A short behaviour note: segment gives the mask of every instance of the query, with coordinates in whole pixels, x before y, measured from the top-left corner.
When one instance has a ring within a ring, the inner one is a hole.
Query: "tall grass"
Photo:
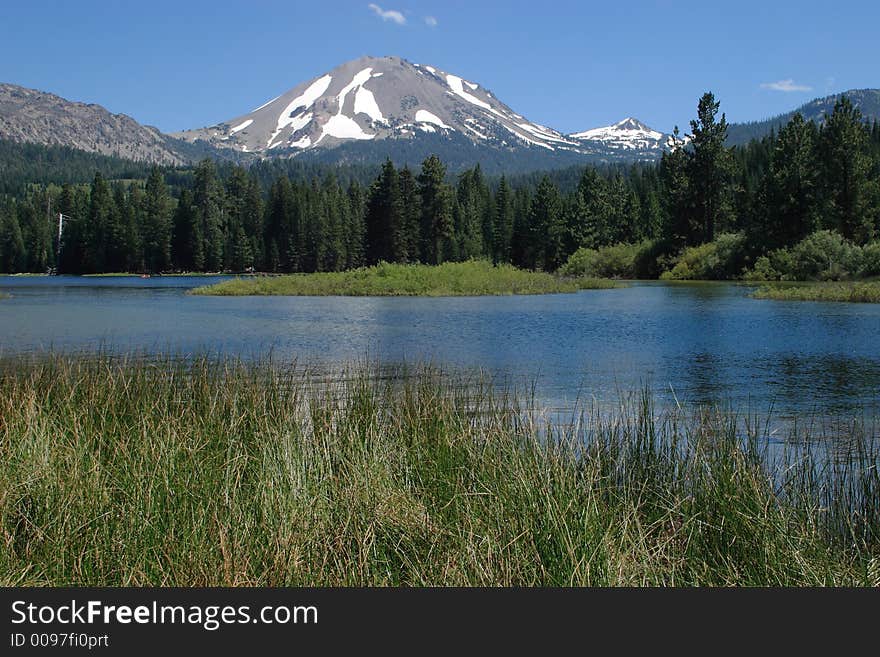
[[[343,376],[327,379],[293,366],[200,359],[193,361],[140,361],[103,356],[92,359],[51,357],[0,362],[0,584],[7,585],[789,585],[880,585],[880,481],[870,435],[849,431],[854,456],[815,450],[798,443],[775,460],[767,451],[756,422],[717,412],[657,416],[647,395],[623,405],[614,417],[586,412],[559,426],[528,410],[529,398],[494,388],[475,376],[449,375],[427,367],[380,374],[373,365],[355,366]]]
[[[767,299],[793,301],[853,302],[854,303],[880,303],[880,282],[830,282],[826,283],[814,283],[802,285],[764,285],[751,295],[758,299]]]
[[[470,296],[524,294],[568,293],[583,289],[605,289],[619,287],[614,282],[600,279],[562,279],[547,273],[521,270],[509,265],[494,265],[486,261],[469,261],[460,263],[446,263],[436,266],[414,264],[408,265],[382,263],[372,267],[340,272],[297,274],[275,277],[257,277],[241,278],[195,289],[192,294],[231,296],[247,295],[350,296]]]

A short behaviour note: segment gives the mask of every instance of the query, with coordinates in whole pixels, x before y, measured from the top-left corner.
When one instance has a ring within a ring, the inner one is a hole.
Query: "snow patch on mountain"
[[[355,97],[355,101],[354,108],[355,114],[362,113],[366,114],[375,121],[387,122],[379,107],[372,92],[361,85],[357,90]]]
[[[307,109],[313,106],[316,100],[322,96],[329,87],[332,80],[331,75],[325,75],[312,83],[300,96],[293,99],[279,115],[276,128],[267,143],[267,147],[271,149],[274,141],[284,128],[295,124],[298,120],[291,116],[296,109],[303,107]],[[295,127],[294,130],[300,129],[305,124],[300,124],[299,128]]]
[[[461,78],[455,75],[447,74],[446,77],[447,83],[454,93],[468,102],[488,110],[494,111],[492,107],[487,103],[464,91],[463,86],[463,82]]]
[[[236,126],[230,129],[229,134],[231,135],[243,130],[253,123],[253,119],[248,119]]]
[[[415,122],[430,123],[446,129],[451,129],[450,126],[446,125],[441,119],[429,111],[428,110],[420,109],[415,113]]]
[[[314,144],[320,143],[322,139],[326,136],[334,137],[340,139],[353,139],[364,140],[373,139],[376,135],[366,133],[356,121],[347,116],[341,114],[337,114],[329,119],[324,125],[321,136]]]

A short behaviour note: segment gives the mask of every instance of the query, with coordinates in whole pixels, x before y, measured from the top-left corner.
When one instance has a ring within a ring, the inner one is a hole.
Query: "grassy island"
[[[880,282],[835,282],[788,285],[773,284],[761,286],[752,296],[757,299],[768,299],[790,301],[847,302],[860,303],[880,303]]]
[[[583,278],[560,278],[548,273],[521,270],[509,265],[493,265],[486,261],[471,261],[460,263],[447,263],[436,266],[413,264],[406,265],[382,263],[372,267],[342,272],[295,274],[273,277],[255,277],[241,278],[194,289],[193,294],[227,296],[266,295],[314,296],[471,296],[562,293],[569,293],[584,289],[606,289],[619,287],[618,283],[605,279]]]
[[[389,377],[366,365],[328,381],[287,365],[203,360],[142,361],[102,355],[91,359],[53,356],[0,362],[0,585],[175,586],[526,585],[880,585],[880,477],[871,434],[860,434],[851,426],[840,440],[857,446],[857,457],[825,456],[799,427],[785,455],[769,459],[755,425],[714,410],[658,416],[648,397],[622,403],[614,418],[586,412],[579,424],[550,425],[513,391],[496,391],[475,376],[417,368]]]

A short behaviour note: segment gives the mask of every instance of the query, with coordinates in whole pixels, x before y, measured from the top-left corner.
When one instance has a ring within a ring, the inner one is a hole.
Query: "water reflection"
[[[880,410],[880,306],[864,304],[826,304],[749,300],[747,287],[721,284],[640,284],[627,289],[529,297],[437,298],[219,298],[186,296],[186,289],[213,281],[205,278],[90,278],[0,277],[0,290],[13,296],[0,302],[0,354],[57,349],[93,351],[102,347],[145,352],[230,353],[253,359],[271,352],[276,359],[295,359],[301,363],[341,363],[369,359],[392,363],[428,361],[443,367],[475,368],[526,389],[536,381],[536,393],[551,407],[569,409],[578,398],[612,405],[624,393],[650,386],[661,403],[718,403],[787,415],[803,412],[840,413]]]

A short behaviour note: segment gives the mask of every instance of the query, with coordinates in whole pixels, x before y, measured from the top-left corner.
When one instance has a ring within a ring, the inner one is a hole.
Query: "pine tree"
[[[730,151],[725,145],[727,130],[726,116],[722,113],[720,121],[715,121],[720,104],[711,92],[706,92],[698,102],[697,119],[690,122],[692,132],[690,145],[687,151],[689,158],[688,174],[694,210],[702,228],[701,241],[710,242],[714,240],[717,229],[722,226],[728,213],[731,192],[732,162]]]
[[[27,255],[15,205],[6,202],[5,207],[0,206],[0,273],[16,273],[24,270],[27,259]]]
[[[116,185],[114,191],[115,219],[118,224],[116,230],[120,232],[118,254],[113,257],[118,261],[111,268],[116,271],[145,271],[143,244],[145,233],[144,217],[145,207],[143,190],[139,183],[134,183],[129,187],[128,194],[122,185]]]
[[[52,233],[51,218],[48,213],[51,206],[51,195],[48,190],[42,190],[28,198],[26,203],[20,204],[18,209],[19,221],[23,237],[26,255],[25,271],[44,273],[49,269],[53,262]]]
[[[575,249],[582,247],[595,248],[611,244],[613,240],[613,229],[608,223],[610,215],[606,182],[594,167],[586,167],[583,172],[579,181],[574,200],[570,205],[566,223],[568,244]]]
[[[271,271],[298,271],[300,267],[301,233],[299,220],[301,203],[297,201],[290,180],[282,176],[272,185],[266,209],[265,230],[265,247],[268,257],[267,268]]]
[[[192,195],[190,191],[185,189],[182,192],[173,216],[173,232],[172,243],[173,265],[175,269],[182,271],[202,271],[204,267],[203,239],[201,225],[198,215],[193,205]]]
[[[405,166],[399,173],[399,179],[402,208],[402,225],[400,233],[400,243],[398,247],[399,253],[403,258],[403,262],[419,262],[421,207],[418,187],[415,177],[410,169]]]
[[[423,161],[418,181],[421,204],[421,261],[431,264],[442,264],[453,249],[454,229],[452,210],[452,192],[445,182],[446,168],[436,155],[432,155]]]
[[[486,230],[486,219],[488,215],[488,190],[485,185],[480,167],[477,166],[462,173],[459,177],[456,198],[457,215],[455,223],[459,257],[463,260],[481,257],[484,253],[484,242]]]
[[[170,200],[164,177],[158,167],[153,167],[146,182],[143,206],[143,243],[144,265],[146,270],[152,272],[159,272],[168,269],[171,264],[171,219]]]
[[[218,271],[222,269],[224,264],[224,234],[225,224],[222,189],[217,179],[216,170],[213,160],[205,159],[197,165],[194,175],[193,202],[203,241],[204,267],[210,271]]]
[[[693,196],[688,168],[689,156],[682,143],[676,126],[673,133],[674,144],[671,151],[662,153],[660,165],[660,177],[662,185],[662,195],[665,208],[665,220],[661,231],[664,239],[674,250],[684,246],[696,243],[699,232],[695,216],[695,209],[693,205]]]
[[[381,261],[396,262],[406,262],[406,255],[403,251],[406,244],[406,235],[400,189],[399,174],[389,158],[383,166],[381,172],[370,189],[366,215],[367,249],[367,263],[374,264]]]
[[[365,263],[365,204],[363,188],[355,181],[351,181],[347,193],[349,207],[350,211],[348,227],[346,232],[348,240],[347,245],[347,269],[362,267]]]
[[[492,238],[492,259],[494,264],[511,262],[511,245],[513,234],[514,215],[513,198],[510,188],[505,177],[502,176],[494,198],[494,208]]]
[[[514,196],[514,219],[513,232],[511,240],[511,261],[516,267],[533,269],[536,265],[536,251],[532,239],[532,233],[529,221],[531,198],[528,189],[523,186],[516,189]]]
[[[251,255],[251,266],[265,268],[264,239],[264,233],[263,218],[264,214],[263,201],[258,182],[252,176],[248,179],[244,202],[242,209],[241,224],[249,242],[249,247]]]
[[[870,161],[867,154],[868,133],[860,112],[847,97],[842,97],[835,105],[833,112],[826,120],[820,135],[820,154],[823,167],[823,195],[828,199],[827,218],[827,227],[837,229],[844,237],[864,244],[873,237],[874,227],[869,208],[870,187],[869,183]]]
[[[545,174],[538,186],[531,204],[530,217],[531,236],[537,249],[536,264],[546,271],[554,271],[562,264],[564,256],[564,229],[562,221],[562,209],[559,190],[549,177]]]
[[[754,240],[767,250],[793,244],[804,238],[816,228],[820,214],[819,165],[817,157],[817,131],[814,122],[806,122],[800,113],[796,113],[786,126],[781,129],[774,143],[767,172],[762,179],[758,195],[757,213],[761,220],[752,230]]]

